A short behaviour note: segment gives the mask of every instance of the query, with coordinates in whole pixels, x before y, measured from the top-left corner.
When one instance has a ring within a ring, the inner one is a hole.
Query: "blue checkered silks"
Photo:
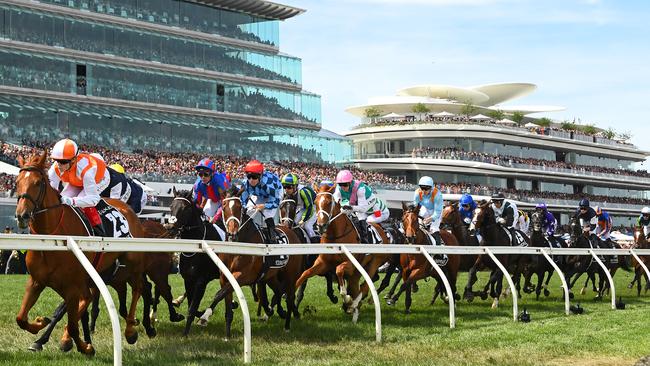
[[[253,195],[257,197],[258,201],[263,200],[266,209],[278,209],[283,189],[279,177],[270,172],[266,171],[260,176],[260,182],[253,188],[246,179],[243,184],[244,190],[241,196],[241,199],[244,206],[246,205],[250,196]]]

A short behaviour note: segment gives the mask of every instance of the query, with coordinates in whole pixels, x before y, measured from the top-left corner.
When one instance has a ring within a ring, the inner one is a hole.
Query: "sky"
[[[569,0],[559,1],[472,0],[281,0],[279,2],[307,9],[305,13],[280,24],[280,51],[303,58],[303,88],[322,95],[323,127],[341,134],[360,121],[343,110],[347,107],[365,103],[369,97],[395,94],[397,89],[418,84],[443,84],[465,86],[503,82],[531,82],[539,88],[528,96],[510,101],[505,105],[557,105],[566,107],[565,111],[534,115],[555,120],[574,120],[633,134],[632,143],[650,152],[650,1]]]

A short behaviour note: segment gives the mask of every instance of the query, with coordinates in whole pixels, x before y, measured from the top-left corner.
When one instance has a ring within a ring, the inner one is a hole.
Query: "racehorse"
[[[538,300],[542,291],[542,286],[544,289],[544,295],[549,296],[549,292],[547,288],[549,282],[553,274],[554,270],[553,266],[544,258],[541,256],[534,256],[530,264],[525,269],[524,274],[525,282],[522,290],[527,293],[533,292],[531,281],[532,274],[537,274],[537,284],[534,289],[536,296],[536,300]],[[531,214],[532,231],[530,237],[531,247],[549,247],[549,241],[544,237],[543,230],[543,214],[537,211]],[[562,256],[558,256],[558,264],[561,268],[563,265]]]
[[[370,289],[366,283],[362,288],[359,283],[361,275],[349,260],[345,254],[321,254],[310,268],[304,271],[295,284],[298,289],[307,279],[316,275],[323,275],[335,269],[343,303],[343,307],[346,312],[353,315],[352,319],[354,323],[358,320],[360,302]],[[359,235],[351,219],[342,211],[339,203],[334,200],[333,196],[336,186],[313,187],[317,193],[314,204],[317,210],[317,219],[316,224],[321,237],[321,244],[336,243],[359,243]],[[364,268],[371,278],[375,275],[378,267],[387,261],[388,255],[365,255],[356,254],[355,257]],[[383,243],[389,243],[389,239],[380,225],[372,224],[379,234]]]
[[[280,211],[280,224],[291,228],[297,236],[301,242],[310,244],[311,240],[305,229],[295,223],[295,218],[297,206],[298,193],[297,192],[290,197],[285,197],[280,203],[279,209]],[[338,298],[334,295],[333,282],[334,272],[328,272],[322,276],[325,277],[327,286],[327,295],[330,301],[334,304],[338,303]],[[298,290],[296,297],[296,312],[304,296],[304,292],[306,288],[307,282],[305,281]],[[317,255],[306,255],[304,261],[304,270],[311,267],[317,258]]]
[[[35,334],[48,325],[49,319],[37,317],[33,323],[29,321],[28,314],[45,288],[50,287],[64,298],[68,321],[61,343],[62,349],[70,350],[73,340],[79,352],[92,356],[95,352],[88,333],[83,341],[79,333],[79,321],[82,314],[87,317],[86,309],[93,297],[92,282],[83,267],[71,252],[28,251],[26,258],[29,275],[20,310],[17,315],[16,320],[20,328]],[[15,214],[19,225],[23,229],[29,226],[31,232],[35,234],[89,236],[90,232],[77,212],[71,207],[61,203],[59,193],[50,186],[46,171],[47,150],[40,154],[36,154],[25,160],[22,156],[18,157],[20,172],[16,179],[16,192],[18,200]],[[135,312],[143,289],[144,253],[128,252],[130,253],[85,253],[90,261],[95,263],[95,267],[98,272],[103,272],[112,266],[118,258],[125,264],[132,284],[132,298],[126,322],[125,336],[129,344],[136,343],[138,336],[136,327]],[[144,231],[137,217],[128,205],[118,200],[106,199],[107,203],[119,211],[127,220],[131,235],[135,237],[143,237]],[[145,308],[149,307],[150,296],[144,296]],[[145,317],[143,324],[150,333],[150,325]]]
[[[398,292],[388,303],[390,305],[394,304],[402,293],[406,290],[405,307],[405,313],[410,313],[412,285],[416,283],[417,281],[431,276],[438,277],[432,266],[423,255],[400,254],[400,262],[402,266],[402,277],[403,283]],[[402,219],[405,237],[408,244],[415,245],[433,245],[432,239],[429,239],[429,235],[419,221],[419,213],[420,209],[419,205],[414,205],[406,206],[403,202],[403,214]],[[447,263],[443,267],[451,287],[452,293],[447,295],[456,297],[456,282],[461,258],[457,255],[449,255]],[[449,231],[441,230],[440,234],[445,244],[451,246],[457,246],[459,245],[455,237]]]
[[[256,284],[259,290],[260,301],[268,317],[272,314],[272,304],[270,307],[266,293],[266,284],[273,289],[275,295],[274,299],[279,302],[283,295],[286,296],[287,312],[278,314],[285,319],[284,330],[289,332],[291,316],[295,313],[295,303],[296,281],[303,268],[303,256],[290,256],[286,265],[280,268],[275,268],[265,265],[263,257],[243,255],[236,256],[224,256],[223,261],[229,265],[229,269],[240,286],[244,286]],[[235,187],[231,187],[226,193],[223,203],[223,212],[222,216],[228,238],[235,241],[240,240],[244,242],[262,244],[266,242],[259,228],[246,213],[240,198],[242,191]],[[216,293],[212,302],[209,307],[201,318],[206,321],[212,313],[219,302],[228,296],[232,296],[233,288],[222,274],[221,279],[221,289]],[[289,244],[301,242],[292,230],[285,226],[279,225],[275,227],[279,236],[284,236]]]
[[[512,240],[505,228],[497,224],[495,214],[488,201],[482,201],[475,210],[473,218],[470,226],[470,233],[480,232],[482,238],[480,246],[512,246]],[[490,291],[490,295],[493,299],[492,308],[498,307],[498,303],[502,288],[503,273],[499,269],[491,258],[486,254],[479,255],[475,263],[469,271],[468,282],[464,292],[464,296],[468,301],[472,301],[475,294],[472,290],[473,285],[477,279],[476,272],[484,266],[491,269],[490,280],[480,295],[483,297],[489,286]],[[518,293],[518,284],[522,267],[528,256],[527,255],[505,255],[497,256],[497,259],[513,274],[512,277],[517,287]],[[520,233],[527,245],[530,245],[530,240],[525,234]]]
[[[634,278],[628,286],[629,289],[633,288],[635,282],[637,282],[637,295],[640,296],[642,284],[642,278],[646,278],[646,284],[645,289],[646,293],[650,288],[650,281],[644,271],[640,263],[634,258],[632,262],[635,274]],[[634,249],[646,249],[650,248],[650,244],[647,239],[644,232],[643,227],[636,227],[634,234]],[[647,256],[640,256],[641,262],[642,260],[646,267],[650,266],[650,258]]]

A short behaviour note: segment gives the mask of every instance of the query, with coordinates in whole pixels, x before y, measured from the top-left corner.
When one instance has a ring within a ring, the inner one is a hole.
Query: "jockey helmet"
[[[584,198],[580,200],[579,205],[580,208],[588,208],[590,207],[590,203],[588,199],[586,198]]]
[[[78,148],[77,144],[73,141],[67,138],[61,140],[56,143],[52,149],[50,157],[55,160],[71,160],[78,155]]]
[[[284,187],[285,185],[292,186],[298,185],[299,181],[299,179],[297,175],[292,173],[288,173],[283,176],[281,180],[281,183]]]
[[[541,210],[546,211],[547,209],[547,205],[545,203],[541,202],[542,203],[538,203],[535,207],[536,210]]]
[[[501,202],[505,200],[505,197],[503,193],[499,192],[499,193],[494,194],[491,196],[491,200],[495,202]]]
[[[260,161],[256,160],[251,160],[250,162],[246,164],[245,169],[245,173],[249,173],[262,174],[264,170],[264,166],[263,165]]]
[[[336,178],[336,182],[337,184],[342,183],[348,183],[352,182],[353,178],[353,177],[352,173],[348,170],[343,170],[339,171]]]
[[[643,209],[641,211],[642,214],[645,215],[650,215],[650,207],[646,206],[647,207],[643,207]]]
[[[418,185],[421,186],[432,187],[434,184],[433,180],[431,177],[427,176],[422,176],[419,180]]]
[[[474,201],[472,196],[469,194],[466,193],[461,196],[460,201],[459,201],[461,206],[468,205],[470,205],[470,207],[473,201]]]
[[[109,167],[115,171],[122,174],[125,174],[125,170],[123,166],[117,163],[110,165]]]
[[[325,186],[330,187],[334,186],[334,182],[333,182],[330,180],[323,180],[319,183],[319,187],[321,187]]]
[[[195,170],[209,170],[210,172],[214,172],[215,168],[215,163],[211,160],[208,158],[204,158],[195,166]]]
[[[602,209],[598,206],[597,205],[594,209],[596,213],[598,216],[602,215],[602,211],[603,213]]]

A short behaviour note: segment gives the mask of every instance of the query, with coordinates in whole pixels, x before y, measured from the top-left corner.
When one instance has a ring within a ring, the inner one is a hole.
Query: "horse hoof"
[[[40,344],[35,342],[28,348],[29,350],[35,352],[39,352],[43,350],[43,346]]]
[[[198,319],[196,324],[199,326],[203,327],[207,327],[208,323],[208,321],[202,318],[200,318]]]
[[[170,315],[170,321],[173,322],[180,322],[184,320],[185,319],[184,315],[177,313],[173,314],[175,315]]]
[[[286,319],[287,314],[286,313],[284,310],[280,311],[279,309],[278,312],[278,316],[282,319]]]
[[[85,350],[82,352],[85,356],[90,357],[94,357],[96,353],[96,352],[92,344],[88,344]]]
[[[290,329],[286,328],[284,330],[285,333],[290,333]]]
[[[387,300],[386,298],[386,303],[388,306],[392,306],[396,303],[395,302],[393,299],[389,298]]]
[[[481,292],[480,297],[482,300],[486,300],[488,298],[488,294],[486,293],[482,293]]]
[[[239,307],[239,306],[238,302],[234,301],[231,304],[231,309],[238,309]]]
[[[62,352],[68,352],[72,349],[73,345],[73,343],[72,339],[70,339],[60,343],[60,347],[59,347]]]
[[[408,315],[409,314],[411,314],[411,310],[409,309],[405,309],[404,313]]]
[[[329,298],[332,304],[337,304],[339,299],[337,298],[339,297],[331,296]]]
[[[417,293],[419,290],[419,286],[417,284],[413,284],[412,287],[412,293]]]
[[[149,338],[155,338],[157,334],[157,332],[155,328],[151,328],[145,332]]]
[[[459,294],[457,293],[455,293],[454,296],[455,301],[460,301],[461,298]]]
[[[128,344],[132,345],[136,343],[138,339],[138,332],[136,331],[131,335],[126,335],[126,339]]]
[[[345,295],[344,298],[344,303],[349,304],[353,301],[352,297],[349,295]]]
[[[544,292],[543,292],[545,297],[551,296],[550,295],[550,291],[546,289],[545,288]]]
[[[631,283],[627,285],[628,290],[629,289],[632,289],[633,288],[633,284]]]
[[[569,292],[569,299],[574,299],[574,295],[573,292]]]

